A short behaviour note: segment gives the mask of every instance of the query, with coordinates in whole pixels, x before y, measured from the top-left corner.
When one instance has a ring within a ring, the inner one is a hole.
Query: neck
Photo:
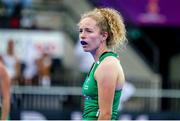
[[[97,48],[94,52],[91,52],[92,55],[95,61],[98,61],[99,57],[105,52],[109,51],[110,50],[106,47],[104,47],[102,48],[101,47]]]

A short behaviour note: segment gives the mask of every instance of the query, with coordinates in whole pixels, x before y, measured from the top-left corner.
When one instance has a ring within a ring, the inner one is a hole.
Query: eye
[[[92,33],[92,31],[91,30],[87,30],[87,32]]]
[[[85,29],[86,32],[90,33],[94,32],[90,29],[89,28]]]
[[[79,33],[83,33],[83,31],[86,33],[93,33],[93,31],[91,29],[87,28],[84,29],[80,28],[79,31]]]
[[[82,33],[83,30],[81,29],[79,29],[79,33]]]

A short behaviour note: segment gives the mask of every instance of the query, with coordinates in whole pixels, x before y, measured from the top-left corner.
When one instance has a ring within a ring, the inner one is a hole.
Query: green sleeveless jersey
[[[84,99],[84,107],[83,116],[83,120],[97,120],[99,115],[98,95],[98,88],[96,80],[94,78],[94,74],[99,64],[108,56],[112,56],[117,57],[118,55],[117,53],[111,52],[107,52],[103,53],[97,62],[93,64],[85,80],[82,88],[82,92],[85,98]],[[120,102],[121,90],[116,90],[114,96],[112,111],[112,115],[111,119],[114,120],[116,120],[118,113],[118,107]]]

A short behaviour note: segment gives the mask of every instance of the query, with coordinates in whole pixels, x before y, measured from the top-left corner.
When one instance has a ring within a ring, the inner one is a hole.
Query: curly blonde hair
[[[109,35],[106,42],[108,48],[116,48],[120,46],[120,45],[124,45],[125,42],[127,42],[126,35],[126,31],[123,19],[121,15],[117,10],[110,8],[95,8],[95,9],[86,13],[81,16],[81,20],[87,17],[91,17],[93,19],[97,21],[97,25],[101,30],[103,32],[108,32],[108,36]]]

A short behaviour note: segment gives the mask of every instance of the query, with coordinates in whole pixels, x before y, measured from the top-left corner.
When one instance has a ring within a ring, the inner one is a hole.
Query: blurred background
[[[121,13],[124,18],[127,30],[127,35],[129,43],[125,49],[120,50],[120,55],[121,63],[125,73],[126,79],[120,106],[118,119],[136,120],[140,119],[155,120],[180,119],[180,41],[180,17],[178,13],[180,2],[179,0],[0,0],[0,60],[3,61],[7,68],[12,80],[12,93],[10,119],[19,120],[29,119],[48,120],[60,119],[65,120],[81,119],[83,103],[83,97],[81,93],[81,87],[84,79],[93,61],[92,57],[83,51],[79,43],[77,25],[81,14],[96,7],[111,7],[116,9]]]

